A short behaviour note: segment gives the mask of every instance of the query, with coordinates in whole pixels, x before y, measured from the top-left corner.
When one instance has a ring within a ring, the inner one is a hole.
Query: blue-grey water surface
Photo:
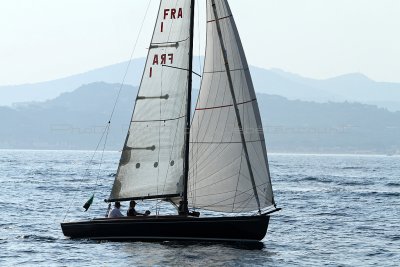
[[[248,246],[241,244],[227,244],[167,242],[152,243],[102,242],[83,240],[69,240],[63,236],[59,223],[64,220],[69,221],[104,216],[107,206],[102,200],[108,196],[119,158],[119,152],[105,152],[103,165],[99,166],[101,155],[96,155],[95,164],[87,165],[93,152],[67,151],[22,151],[0,150],[0,206],[1,210],[0,229],[0,266],[26,265],[31,266],[222,266],[399,266],[400,260],[400,157],[394,156],[298,155],[270,154],[270,165],[276,202],[284,209],[272,217],[267,235],[261,243],[255,246]],[[89,212],[84,213],[81,206],[96,191],[95,200]],[[153,203],[139,203],[140,208],[156,210]],[[175,212],[161,206],[161,212]]]

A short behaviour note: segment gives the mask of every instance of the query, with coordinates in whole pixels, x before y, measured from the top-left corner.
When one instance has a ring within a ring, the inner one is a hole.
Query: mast
[[[230,90],[233,102],[233,106],[235,111],[237,121],[240,133],[241,141],[243,146],[243,150],[245,155],[246,161],[250,176],[254,194],[258,207],[259,212],[261,213],[261,207],[253,172],[250,160],[246,142],[245,137],[243,132],[243,128],[238,107],[237,101],[234,89],[233,84],[230,67],[229,66],[227,54],[222,34],[216,7],[215,0],[212,0],[212,5],[213,9],[214,17],[216,24],[219,39],[223,57]]]
[[[192,87],[192,83],[193,61],[193,50],[194,28],[194,18],[195,0],[191,0],[190,26],[190,37],[189,58],[188,81],[187,104],[186,116],[185,139],[185,148],[184,171],[184,177],[183,184],[184,188],[183,195],[182,211],[186,214],[188,214],[188,191],[189,169],[189,156],[190,134],[191,109]]]

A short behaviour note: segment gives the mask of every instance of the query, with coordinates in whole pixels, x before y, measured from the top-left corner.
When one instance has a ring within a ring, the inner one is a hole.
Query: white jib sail
[[[144,197],[151,197],[181,194],[183,190],[182,185],[183,173],[184,141],[188,79],[189,54],[190,38],[190,1],[184,0],[161,0],[159,11],[145,67],[125,145],[122,154],[119,167],[110,197],[111,200]]]
[[[268,207],[274,204],[273,194],[270,179],[266,149],[259,110],[248,66],[237,29],[228,4],[226,0],[215,0],[217,19],[214,15],[213,0],[207,0],[207,42],[205,63],[201,88],[191,129],[190,173],[189,180],[189,205],[193,207],[216,211],[231,212],[241,212],[252,211]],[[226,50],[234,94],[233,96],[230,87],[219,35],[217,29],[217,21],[220,25],[222,41]],[[234,105],[233,97],[235,97],[240,116],[245,144],[243,142]],[[246,157],[244,145],[246,146],[248,158]],[[252,176],[249,170],[249,166],[252,170]],[[259,201],[255,198],[258,194]]]

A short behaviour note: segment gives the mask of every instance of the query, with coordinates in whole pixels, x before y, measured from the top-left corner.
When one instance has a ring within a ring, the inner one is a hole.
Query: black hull
[[[101,240],[109,240],[150,241],[183,240],[218,241],[261,241],[265,236],[267,231],[269,220],[269,216],[264,215],[260,216],[217,217],[206,218],[202,218],[178,216],[159,216],[137,217],[126,217],[115,219],[96,219],[88,221],[62,223],[61,225],[64,235],[71,238],[75,238]]]

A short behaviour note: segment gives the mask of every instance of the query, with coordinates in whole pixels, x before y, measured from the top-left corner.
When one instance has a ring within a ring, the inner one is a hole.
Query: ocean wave
[[[332,183],[332,180],[328,178],[324,177],[307,176],[306,177],[299,179],[302,181],[313,181],[323,183]]]
[[[340,169],[347,170],[364,170],[369,169],[365,167],[355,166],[345,166],[347,167],[343,167]]]
[[[400,235],[393,235],[395,236],[390,236],[390,239],[393,241],[400,241]]]
[[[19,236],[19,239],[25,239],[34,241],[47,242],[53,242],[59,239],[50,236],[46,236],[32,235],[22,235],[24,236]]]
[[[365,192],[359,192],[358,194],[362,196],[372,196],[389,197],[400,197],[400,192],[385,192],[373,191],[367,192],[363,191]]]
[[[337,183],[340,185],[351,186],[363,186],[374,185],[374,183],[373,182],[363,181],[342,181]]]
[[[382,196],[393,197],[400,197],[400,192],[388,192],[384,193],[381,193]]]
[[[400,183],[394,182],[390,182],[386,184],[386,186],[393,187],[400,187]]]
[[[345,217],[349,215],[346,213],[333,210],[334,211],[328,212],[321,212],[314,215],[319,216],[324,216],[341,217]]]

